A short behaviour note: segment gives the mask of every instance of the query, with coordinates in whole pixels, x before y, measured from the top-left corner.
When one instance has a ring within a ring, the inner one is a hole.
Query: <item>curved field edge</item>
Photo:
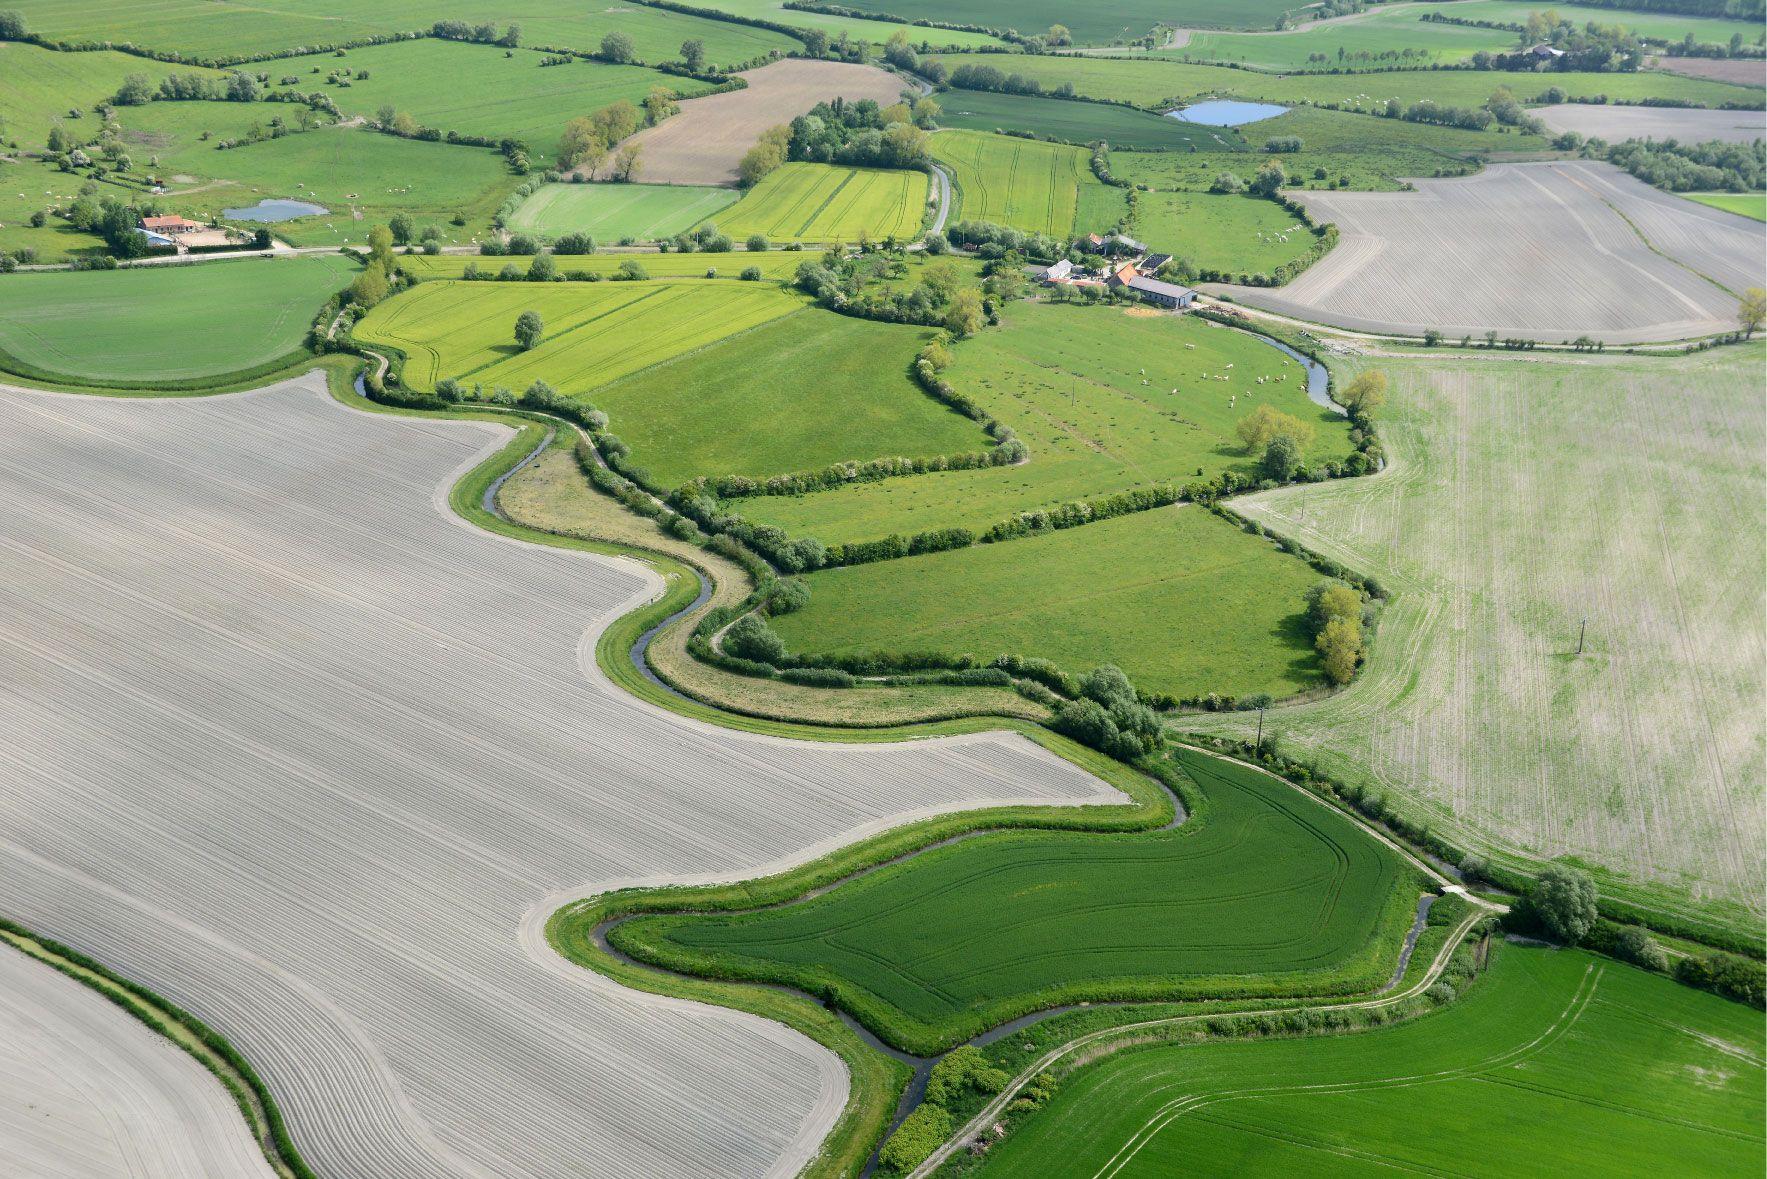
[[[190,379],[123,381],[94,384],[76,376],[41,368],[0,348],[0,378],[27,387],[51,392],[128,397],[194,397],[246,391],[298,376],[311,369],[322,358],[304,345],[272,360],[247,368]]]
[[[317,1175],[302,1158],[266,1085],[241,1053],[204,1022],[153,991],[122,976],[89,957],[0,916],[0,941],[71,979],[89,987],[192,1056],[219,1081],[232,1097],[275,1174],[291,1179],[317,1179]]]

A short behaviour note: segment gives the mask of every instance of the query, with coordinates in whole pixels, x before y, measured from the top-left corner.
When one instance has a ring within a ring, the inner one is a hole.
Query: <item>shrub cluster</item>
[[[1125,674],[1114,665],[1104,664],[1095,669],[1081,684],[1081,698],[1060,704],[1051,723],[1057,732],[1123,761],[1134,762],[1157,747],[1161,732],[1160,721],[1151,708],[1144,704]]]

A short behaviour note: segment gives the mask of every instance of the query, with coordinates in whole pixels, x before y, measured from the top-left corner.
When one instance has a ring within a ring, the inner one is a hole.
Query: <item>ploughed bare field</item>
[[[1556,342],[1587,334],[1610,345],[1679,339],[1735,329],[1738,294],[1763,282],[1767,227],[1664,193],[1605,163],[1499,164],[1469,178],[1415,181],[1415,193],[1295,193],[1317,220],[1338,223],[1341,241],[1327,256],[1285,287],[1208,286],[1247,304],[1353,330],[1419,335],[1433,327],[1452,339],[1486,333]]]
[[[749,83],[745,89],[682,101],[679,114],[632,137],[643,148],[634,179],[647,183],[702,185],[735,184],[739,161],[767,129],[788,122],[819,103],[840,96],[852,101],[869,98],[884,106],[895,102],[906,86],[899,77],[876,67],[835,62],[785,59],[739,75]]]
[[[1650,59],[1650,67],[1688,76],[1752,86],[1767,86],[1767,64],[1758,58],[1726,59],[1664,56]]]
[[[229,1092],[196,1059],[95,991],[12,948],[0,944],[0,1155],[6,1175],[65,1179],[202,1179],[207,1176],[270,1179],[274,1175]]]
[[[988,801],[1096,802],[1121,796],[1017,735],[993,734],[876,746],[789,742],[687,722],[623,696],[594,670],[593,639],[608,620],[661,589],[640,565],[495,539],[450,514],[441,487],[508,439],[501,427],[366,415],[339,405],[314,375],[255,394],[167,401],[86,398],[0,389],[0,489],[0,732],[0,895],[8,915],[149,985],[227,1034],[265,1077],[319,1173],[392,1179],[439,1176],[724,1175],[796,1171],[840,1111],[846,1075],[834,1055],[766,1020],[629,992],[551,955],[538,930],[557,903],[617,882],[754,875],[910,817]]]
[[[1685,143],[1710,141],[1747,142],[1767,137],[1767,114],[1761,111],[1717,110],[1566,103],[1541,107],[1533,112],[1554,132],[1574,131],[1586,137],[1600,137],[1615,143],[1626,139],[1676,139]]]

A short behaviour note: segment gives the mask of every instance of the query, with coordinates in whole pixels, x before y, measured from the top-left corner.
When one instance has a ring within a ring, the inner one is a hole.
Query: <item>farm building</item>
[[[1156,273],[1161,267],[1172,260],[1172,255],[1164,253],[1150,253],[1145,256],[1138,265],[1139,269],[1148,274]]]
[[[1134,262],[1130,261],[1113,268],[1106,280],[1107,286],[1116,287],[1129,285],[1131,281],[1140,276],[1140,272]]]
[[[206,224],[190,220],[178,215],[154,215],[141,218],[141,229],[148,234],[174,238],[189,233],[205,230],[209,228]]]
[[[1070,260],[1062,259],[1050,266],[1039,270],[1037,276],[1039,280],[1047,282],[1059,282],[1067,279],[1073,274],[1075,267]]]
[[[1145,302],[1172,309],[1180,309],[1190,307],[1197,293],[1192,289],[1138,275],[1131,278],[1124,284]]]
[[[1567,52],[1545,43],[1539,43],[1523,51],[1523,55],[1543,61],[1552,61],[1565,56]]]

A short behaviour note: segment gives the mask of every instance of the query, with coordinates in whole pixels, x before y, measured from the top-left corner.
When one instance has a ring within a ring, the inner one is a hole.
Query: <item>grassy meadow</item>
[[[1175,27],[1270,28],[1282,14],[1294,8],[1285,0],[1237,0],[1228,6],[1216,0],[1107,0],[1103,3],[1076,6],[1063,0],[1032,0],[1010,4],[1007,0],[854,0],[847,7],[890,14],[909,20],[923,19],[996,28],[1011,28],[1027,34],[1039,33],[1057,23],[1068,27],[1079,44],[1107,44],[1146,35],[1158,24]]]
[[[32,227],[29,222],[32,214],[72,205],[86,177],[61,172],[35,163],[16,163],[0,161],[0,252],[7,253],[22,249],[34,250],[39,262],[58,262],[76,254],[103,251],[102,238],[75,229],[61,218],[50,216],[43,227]]]
[[[770,284],[681,280],[587,284],[426,282],[379,305],[355,327],[355,337],[366,345],[387,344],[406,353],[405,383],[426,390],[443,377],[519,391],[538,378],[567,394],[583,393],[640,369],[798,310],[803,302]],[[518,316],[531,309],[542,317],[545,334],[541,345],[524,352],[514,343],[513,326]]]
[[[1087,214],[1114,200],[1121,216],[1121,194],[1111,191],[1091,173],[1087,149],[978,132],[957,130],[942,132],[932,138],[933,157],[950,168],[954,181],[954,210],[950,220],[980,220],[1062,237],[1078,231],[1109,228],[1114,220],[1095,226]],[[1081,192],[1088,189],[1105,190],[1093,200],[1084,200]]]
[[[1683,193],[1682,195],[1701,204],[1761,221],[1767,221],[1767,197],[1760,193]]]
[[[509,220],[509,228],[553,238],[568,232],[586,232],[602,243],[651,240],[670,237],[718,213],[738,200],[738,193],[730,188],[634,184],[585,183],[545,185],[526,199]]]
[[[1175,830],[1128,834],[1020,831],[984,834],[932,849],[843,883],[811,900],[744,913],[644,916],[625,921],[609,933],[613,945],[642,959],[734,977],[781,981],[826,997],[886,1037],[919,1050],[967,1038],[1016,1015],[1064,1001],[1230,994],[1289,994],[1371,989],[1389,976],[1417,894],[1412,876],[1387,849],[1332,809],[1261,773],[1202,755],[1179,752],[1173,757],[1202,794],[1202,807]]]
[[[918,235],[924,220],[928,201],[928,177],[918,171],[859,168],[810,163],[787,163],[762,179],[716,219],[721,230],[739,241],[757,233],[774,240],[800,240],[814,242],[855,241],[864,233],[875,241],[893,236],[901,240]]]
[[[632,447],[637,460],[666,485],[675,486],[700,475],[735,474],[766,476],[885,456],[925,457],[988,449],[992,444],[976,424],[927,396],[907,375],[914,356],[932,335],[929,329],[869,321],[808,307],[600,388],[594,403],[610,415],[610,428]]]
[[[1304,256],[1318,239],[1278,202],[1255,197],[1188,191],[1140,192],[1130,224],[1130,233],[1160,251],[1191,260],[1198,268],[1240,273],[1269,273],[1279,266]]]
[[[1005,308],[1003,325],[958,344],[946,380],[1020,435],[1031,455],[1024,465],[897,478],[800,497],[768,497],[743,500],[741,513],[832,544],[956,525],[982,530],[1021,511],[1159,482],[1182,483],[1229,469],[1249,472],[1253,462],[1234,434],[1238,421],[1264,403],[1314,424],[1317,433],[1306,455],[1313,462],[1345,457],[1350,451],[1345,420],[1306,399],[1300,365],[1255,337],[1190,318],[1146,315],[1114,308],[1022,303]]]
[[[761,19],[798,28],[823,30],[833,40],[845,34],[854,41],[863,40],[879,45],[904,28],[902,24],[786,8],[782,0],[706,0],[697,6],[713,9],[752,19]],[[920,26],[905,29],[914,47],[965,49],[1002,46],[1006,43],[997,37],[984,33]]]
[[[567,276],[580,272],[612,277],[629,261],[636,261],[653,278],[707,278],[709,270],[717,272],[709,277],[724,279],[737,278],[746,267],[755,266],[770,280],[790,279],[805,256],[801,253],[784,251],[750,252],[740,250],[723,253],[675,253],[629,252],[586,255],[553,255],[559,274]],[[417,279],[459,279],[470,266],[487,275],[496,275],[508,264],[524,272],[533,259],[516,256],[488,256],[457,254],[429,255],[418,253],[398,257],[399,267]]]
[[[1140,689],[1183,697],[1217,692],[1238,697],[1263,692],[1282,698],[1318,686],[1323,679],[1303,617],[1303,595],[1322,578],[1303,562],[1195,505],[1178,505],[1022,539],[811,573],[811,602],[804,610],[775,619],[775,627],[796,654],[857,654],[879,651],[970,653],[987,660],[1005,652],[1042,657],[1077,675],[1104,661],[1120,665]]]
[[[0,42],[0,142],[15,143],[24,151],[41,151],[51,127],[58,123],[66,124],[71,132],[82,138],[96,134],[100,123],[92,108],[113,96],[128,75],[141,74],[156,82],[170,74],[213,73],[110,51],[59,53],[21,42]],[[74,108],[82,112],[79,118],[68,117]]]
[[[200,266],[146,266],[99,273],[53,272],[9,275],[0,280],[0,369],[12,368],[23,375],[73,384],[200,381],[274,362],[302,350],[311,321],[328,298],[349,284],[359,268],[341,255],[207,263]]]
[[[1759,343],[1676,358],[1439,356],[1379,363],[1394,383],[1381,432],[1393,465],[1377,477],[1259,493],[1235,505],[1273,530],[1377,577],[1393,592],[1368,663],[1350,688],[1328,699],[1272,713],[1268,725],[1288,748],[1338,776],[1385,792],[1391,806],[1500,858],[1573,855],[1605,871],[1603,889],[1674,911],[1691,895],[1758,935],[1761,888],[1767,747],[1756,715],[1735,702],[1763,698],[1764,641],[1759,589],[1767,542],[1761,514],[1767,411],[1759,394],[1764,351]],[[1250,734],[1242,718],[1197,716],[1186,727]],[[1586,650],[1575,654],[1586,619]]]
[[[1495,1174],[1744,1175],[1762,1169],[1762,1016],[1758,1011],[1591,954],[1499,943],[1488,970],[1457,1003],[1404,1024],[1333,1036],[1169,1044],[1120,1052],[1070,1077],[1047,1105],[1030,1114],[969,1173],[980,1176],[1197,1176],[1357,1176],[1379,1169],[1419,1174],[1461,1173],[1475,1157],[1477,1170]]]
[[[1505,52],[1517,47],[1516,33],[1421,21],[1419,8],[1408,5],[1392,11],[1373,10],[1348,21],[1325,24],[1301,24],[1291,32],[1247,34],[1208,32],[1194,34],[1182,49],[1166,51],[1166,56],[1183,56],[1192,61],[1230,63],[1271,71],[1299,71],[1346,67],[1362,69],[1464,62],[1478,51]],[[1462,3],[1442,10],[1453,16],[1471,16],[1462,12]],[[1323,53],[1326,61],[1309,60]]]
[[[1239,136],[1230,128],[1207,127],[1112,104],[966,90],[948,90],[935,98],[942,109],[937,121],[941,127],[985,132],[998,131],[1027,132],[1047,139],[1086,143],[1102,140],[1114,147],[1160,151],[1208,150],[1239,145]]]

